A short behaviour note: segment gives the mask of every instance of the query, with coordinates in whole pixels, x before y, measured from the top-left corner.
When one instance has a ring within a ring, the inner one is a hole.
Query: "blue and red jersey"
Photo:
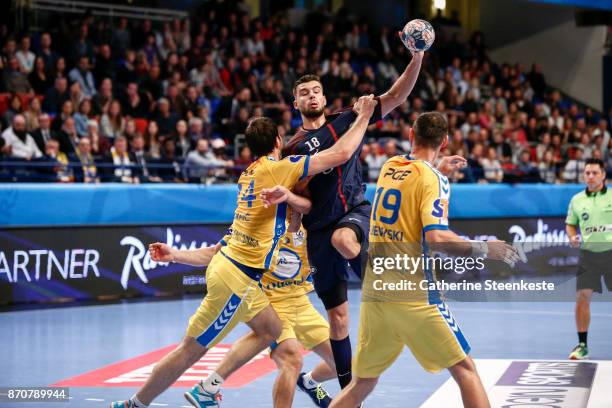
[[[364,201],[365,185],[362,178],[362,169],[360,158],[363,140],[358,149],[345,164],[328,170],[313,177],[308,184],[312,206],[310,213],[304,216],[302,222],[307,231],[313,231],[326,227],[341,218],[350,210]],[[358,115],[351,108],[326,117],[326,123],[318,129],[313,130],[299,129],[283,151],[283,155],[312,155],[329,148],[348,130]],[[374,123],[382,118],[380,100],[369,123]]]

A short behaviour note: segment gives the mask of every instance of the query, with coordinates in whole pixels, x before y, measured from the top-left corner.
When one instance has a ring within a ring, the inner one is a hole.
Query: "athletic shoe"
[[[589,354],[588,349],[585,343],[579,343],[573,350],[569,356],[569,359],[574,360],[580,360],[587,359],[589,358]]]
[[[220,393],[212,394],[205,391],[200,383],[199,383],[183,394],[190,404],[197,408],[216,408],[220,407],[221,395]]]
[[[303,376],[306,374],[302,372],[298,378],[297,385],[299,389],[307,394],[311,399],[317,407],[327,408],[330,404],[332,400],[328,393],[324,389],[320,383],[315,387],[310,389],[305,386]]]
[[[110,404],[110,408],[134,408],[135,406],[134,402],[130,400],[128,400],[124,401],[113,402]]]

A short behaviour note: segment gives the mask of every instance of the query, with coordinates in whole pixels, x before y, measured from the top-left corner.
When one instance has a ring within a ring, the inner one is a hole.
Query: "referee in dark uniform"
[[[568,358],[576,360],[587,359],[589,355],[587,343],[587,337],[590,320],[590,303],[593,292],[602,293],[602,277],[608,290],[612,290],[612,192],[605,186],[606,172],[602,160],[596,159],[588,159],[585,164],[584,173],[586,188],[571,199],[566,220],[566,230],[572,246],[580,248],[580,260],[577,275],[577,292],[575,316],[579,342]]]

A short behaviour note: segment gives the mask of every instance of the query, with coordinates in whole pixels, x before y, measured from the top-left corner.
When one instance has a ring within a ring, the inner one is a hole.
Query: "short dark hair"
[[[435,112],[427,112],[420,114],[414,123],[413,128],[415,139],[414,143],[419,146],[433,148],[438,148],[442,143],[448,132],[448,125],[445,117],[442,113]]]
[[[125,136],[121,135],[117,135],[114,140],[114,144],[116,144],[118,142],[122,141],[127,143],[128,140]]]
[[[295,81],[292,92],[295,95],[297,87],[301,84],[313,81],[320,82],[318,83],[322,84],[320,77],[318,75],[310,74],[306,74],[308,75],[304,75]]]
[[[605,170],[605,165],[603,161],[603,160],[595,158],[590,158],[585,161],[585,166],[591,164],[598,165],[603,170]]]
[[[272,152],[274,149],[278,135],[279,137],[277,126],[272,120],[266,117],[261,117],[252,120],[249,124],[246,130],[245,135],[247,145],[251,150],[254,156],[260,157]]]

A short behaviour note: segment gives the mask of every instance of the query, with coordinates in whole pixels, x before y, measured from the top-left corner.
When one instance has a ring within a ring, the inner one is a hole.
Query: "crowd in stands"
[[[375,30],[346,13],[311,12],[301,29],[291,27],[284,12],[267,19],[251,19],[243,3],[230,8],[208,1],[192,20],[155,24],[148,20],[117,19],[116,24],[88,15],[63,19],[60,25],[46,31],[11,32],[7,27],[0,27],[0,110],[2,131],[0,139],[0,180],[79,182],[225,182],[234,180],[253,159],[241,136],[252,118],[266,115],[276,120],[281,136],[290,137],[302,123],[293,106],[292,85],[303,74],[314,73],[320,76],[331,112],[350,105],[360,94],[385,92],[403,71],[412,57],[389,26]],[[498,65],[488,59],[483,33],[474,33],[468,41],[460,41],[460,35],[436,25],[437,43],[426,55],[419,79],[408,101],[369,129],[361,156],[365,181],[376,181],[379,168],[389,156],[410,152],[409,130],[418,114],[431,109],[447,113],[450,130],[445,154],[458,154],[468,158],[469,166],[453,177],[455,182],[581,182],[585,159],[602,158],[612,170],[612,143],[609,130],[609,119],[549,88],[538,64],[528,67],[513,63]]]

